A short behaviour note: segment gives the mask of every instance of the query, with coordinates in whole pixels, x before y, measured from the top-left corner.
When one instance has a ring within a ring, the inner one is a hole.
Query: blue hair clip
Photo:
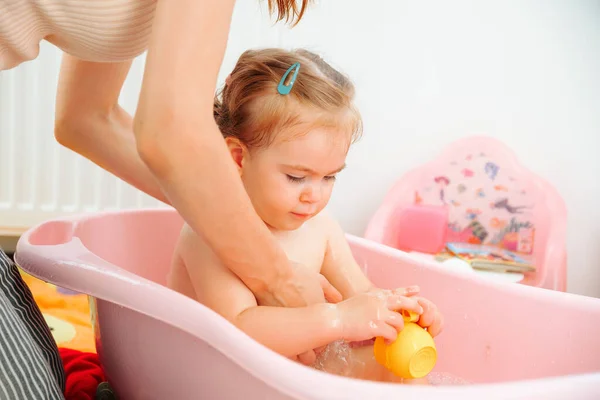
[[[277,89],[280,94],[285,95],[289,94],[294,84],[300,68],[300,63],[296,62],[288,69],[281,79],[278,85]],[[285,85],[285,81],[290,72],[295,69],[294,73],[291,80],[287,86]]]

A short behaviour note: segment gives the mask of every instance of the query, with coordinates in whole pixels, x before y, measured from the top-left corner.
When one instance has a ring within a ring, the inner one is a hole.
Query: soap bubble
[[[464,379],[458,377],[451,374],[439,372],[432,372],[427,376],[427,380],[430,385],[434,386],[457,385],[466,385],[470,383]]]

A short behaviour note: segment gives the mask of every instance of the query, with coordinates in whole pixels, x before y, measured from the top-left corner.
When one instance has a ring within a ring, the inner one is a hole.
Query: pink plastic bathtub
[[[179,399],[357,399],[531,399],[600,399],[600,300],[596,299],[521,285],[495,283],[475,276],[469,277],[440,269],[428,261],[417,261],[398,250],[353,236],[348,236],[357,260],[376,284],[382,287],[395,287],[418,283],[424,294],[438,304],[445,316],[446,330],[436,338],[439,355],[436,371],[452,374],[473,383],[459,386],[421,386],[368,382],[331,375],[293,362],[269,350],[248,337],[209,309],[163,286],[174,246],[182,222],[177,213],[169,209],[99,213],[50,221],[33,228],[22,236],[17,246],[16,261],[28,273],[62,287],[86,293],[90,296],[98,352],[112,386],[123,400]]]

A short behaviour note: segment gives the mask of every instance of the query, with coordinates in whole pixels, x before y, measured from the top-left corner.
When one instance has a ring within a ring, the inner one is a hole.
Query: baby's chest
[[[280,243],[290,260],[299,263],[308,268],[316,272],[320,272],[324,261],[326,249],[327,241],[319,237],[319,235],[299,235],[295,237],[283,238],[279,238]]]

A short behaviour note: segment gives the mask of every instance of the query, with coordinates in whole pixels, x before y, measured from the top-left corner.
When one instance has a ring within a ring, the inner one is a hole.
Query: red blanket
[[[62,348],[59,349],[66,375],[66,389],[64,393],[66,400],[94,400],[98,385],[106,380],[97,354],[70,349]]]

